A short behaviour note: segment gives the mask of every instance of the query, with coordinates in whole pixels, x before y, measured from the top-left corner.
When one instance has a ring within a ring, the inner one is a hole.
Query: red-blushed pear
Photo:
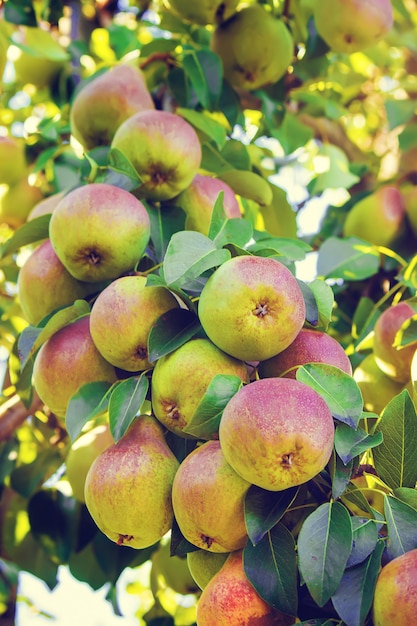
[[[70,121],[71,133],[87,151],[99,145],[110,145],[116,130],[120,124],[136,112],[155,108],[153,100],[148,90],[144,76],[139,68],[131,65],[119,64],[95,77],[77,91],[72,103],[70,111]]]
[[[377,365],[387,376],[398,382],[405,384],[411,379],[411,373],[410,369],[413,356],[417,346],[413,344],[400,349],[393,346],[396,335],[404,323],[417,313],[407,301],[402,301],[385,309],[377,320],[374,328],[373,351]]]
[[[225,407],[220,423],[219,438],[226,459],[240,476],[258,486],[271,491],[280,491],[307,482],[324,469],[332,454],[334,441],[334,425],[332,416],[326,403],[316,391],[299,381],[287,378],[268,378],[254,381],[239,389]]]
[[[90,330],[94,343],[104,358],[116,367],[128,371],[137,372],[153,366],[148,359],[148,339],[151,328],[159,317],[171,309],[179,307],[179,303],[171,292],[163,286],[146,286],[147,277],[138,275],[118,277],[101,291],[93,305],[90,318]]]
[[[185,190],[174,199],[175,204],[181,207],[186,212],[185,229],[196,231],[208,236],[214,205],[218,196],[221,191],[224,193],[223,200],[224,211],[227,218],[241,218],[240,208],[235,194],[229,185],[220,180],[210,176],[197,174],[188,188]]]
[[[209,338],[223,351],[239,359],[247,361],[258,361],[265,360],[284,350],[292,343],[304,324],[306,311],[303,295],[296,279],[289,269],[280,262],[271,258],[246,255],[231,258],[216,269],[202,289],[198,307],[198,314],[202,325]]]
[[[416,622],[417,608],[417,549],[412,549],[391,560],[380,570],[375,587],[372,612],[374,626],[409,626]]]
[[[110,446],[95,459],[87,474],[84,493],[86,506],[99,529],[111,540],[119,544],[139,549],[151,546],[158,541],[170,530],[173,520],[173,513],[171,496],[173,479],[180,464],[167,444],[161,426],[155,418],[149,415],[141,415],[134,420],[122,438]]]
[[[220,374],[238,376],[244,382],[248,382],[248,371],[245,363],[224,353],[206,338],[196,338],[190,340],[172,352],[162,357],[156,361],[152,376],[151,387],[152,409],[154,414],[165,427],[180,436],[191,437],[184,432],[215,375]]]
[[[243,563],[243,552],[239,550],[230,554],[221,568],[212,578],[203,590],[198,602],[196,619],[198,626],[289,626],[295,623],[296,618],[282,613],[274,608],[261,598],[245,574]]]
[[[69,401],[81,386],[89,382],[104,381],[111,383],[115,382],[117,378],[114,367],[101,356],[94,344],[89,329],[89,314],[76,320],[58,331],[43,344],[35,356],[33,372],[33,385],[43,403],[58,417],[65,417],[66,412]]]
[[[329,364],[339,368],[347,374],[352,375],[352,366],[348,356],[339,342],[327,333],[317,330],[302,328],[290,346],[278,354],[260,363],[258,367],[258,371],[261,378],[274,377],[279,377],[296,378],[296,372],[299,366],[312,362]]]
[[[0,184],[12,186],[16,184],[22,179],[27,177],[28,170],[26,160],[24,148],[24,144],[16,138],[11,136],[0,136]]]
[[[343,234],[345,237],[354,236],[379,246],[390,246],[401,234],[404,228],[405,220],[405,207],[402,195],[398,188],[387,185],[381,187],[374,192],[363,198],[353,205],[347,215],[343,228]]]
[[[191,2],[188,0],[166,0],[166,4],[169,10],[181,18],[194,24],[204,25],[211,24],[217,24],[227,19],[233,15],[240,0],[199,0],[199,2]]]
[[[0,223],[4,223],[10,226],[11,228],[16,229],[23,225],[27,220],[28,216],[33,208],[43,197],[43,195],[39,187],[29,184],[27,178],[23,178],[14,185],[10,186],[3,185],[0,189]]]
[[[30,221],[36,218],[44,215],[51,214],[64,196],[66,191],[61,191],[53,194],[42,199],[34,205],[29,214],[26,221]]]
[[[314,14],[315,24],[318,32],[332,50],[336,52],[349,53],[360,51],[368,48],[376,43],[389,33],[393,25],[393,9],[391,0],[318,0],[314,5]]]
[[[81,434],[70,447],[66,459],[66,476],[72,490],[72,496],[81,502],[85,502],[84,493],[84,487],[87,474],[95,458],[111,445],[115,442],[110,431],[108,423],[102,423],[94,427],[90,430]]]
[[[283,20],[278,18],[259,4],[253,4],[242,8],[226,21],[220,24],[214,29],[211,40],[211,49],[218,54],[222,61],[225,79],[234,87],[249,90],[257,89],[271,83],[276,82],[283,77],[292,61],[294,44],[292,37]]]
[[[370,412],[374,412],[379,415],[391,399],[402,391],[404,387],[403,383],[397,382],[384,373],[377,364],[373,353],[369,353],[355,368],[353,375],[354,380],[356,381],[361,391],[364,403],[364,409]]]
[[[182,533],[186,539],[197,547],[213,552],[230,552],[243,548],[248,539],[244,516],[244,502],[250,483],[237,474],[225,459],[218,440],[211,440],[195,448],[181,463],[173,482],[172,499],[175,518]]]
[[[144,205],[131,193],[121,188],[105,183],[93,183],[77,188],[66,194],[53,211],[49,225],[49,234],[52,245],[58,257],[69,272],[77,279],[87,282],[97,282],[114,279],[133,268],[143,256],[150,237],[150,220]]]
[[[24,316],[30,324],[36,325],[47,315],[59,308],[71,304],[77,299],[83,299],[92,294],[96,289],[95,284],[78,281],[68,272],[55,253],[48,238],[34,249],[21,268],[18,275],[17,286],[19,302]]]
[[[190,572],[193,578],[201,590],[205,588],[209,582],[220,569],[230,553],[216,553],[203,549],[199,549],[187,553],[187,561]]]
[[[157,110],[149,110],[136,113],[123,122],[116,131],[111,146],[118,149],[128,158],[144,183],[134,191],[138,197],[153,201],[159,201],[168,200],[176,196],[190,185],[200,166],[202,154],[201,146],[197,133],[189,123],[179,115],[167,111]]]

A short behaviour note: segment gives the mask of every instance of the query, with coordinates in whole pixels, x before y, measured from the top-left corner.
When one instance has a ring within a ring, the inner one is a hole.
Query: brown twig
[[[0,407],[0,442],[11,438],[17,428],[30,416],[35,412],[42,407],[42,403],[36,393],[30,406],[28,409],[22,402],[18,394],[15,394]]]

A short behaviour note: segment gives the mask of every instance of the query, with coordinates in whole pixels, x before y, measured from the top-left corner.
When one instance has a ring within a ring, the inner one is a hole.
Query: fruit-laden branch
[[[11,398],[4,403],[0,408],[0,442],[4,441],[10,438],[18,427],[31,415],[36,411],[42,407],[42,403],[38,396],[35,393],[32,403],[28,409],[21,400],[18,394],[14,394]]]

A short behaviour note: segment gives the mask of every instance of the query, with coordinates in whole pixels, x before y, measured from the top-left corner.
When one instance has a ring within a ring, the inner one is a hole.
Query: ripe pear
[[[23,85],[28,84],[32,84],[39,88],[44,88],[50,85],[52,81],[54,81],[70,59],[70,55],[50,30],[45,30],[39,27],[20,26],[19,30],[14,35],[15,43],[20,46],[18,56],[13,60],[16,79],[17,82]]]
[[[27,220],[28,216],[32,209],[43,197],[41,190],[37,187],[29,184],[27,178],[23,178],[12,186],[2,185],[0,189],[0,222],[9,225],[11,228],[16,229],[23,225]]]
[[[239,550],[230,554],[222,567],[213,577],[203,590],[197,606],[197,626],[289,626],[295,623],[295,618],[284,614],[274,608],[261,598],[245,574],[243,563],[243,552]]]
[[[366,49],[375,44],[391,30],[393,23],[393,8],[390,0],[316,0],[314,7],[314,17],[317,30],[319,34],[334,52],[351,53]]]
[[[175,518],[184,537],[195,546],[213,552],[230,552],[243,548],[248,539],[244,516],[244,502],[250,483],[237,474],[226,460],[218,440],[210,440],[195,448],[181,463],[173,482],[172,499]]]
[[[78,281],[65,268],[55,253],[48,238],[34,249],[21,268],[18,275],[17,286],[19,302],[24,316],[30,324],[36,325],[47,315],[59,308],[71,304],[77,299],[84,299],[96,290],[95,284]]]
[[[157,110],[149,110],[136,113],[123,122],[115,132],[111,146],[118,149],[128,158],[135,168],[144,183],[134,192],[138,197],[153,201],[169,200],[178,194],[190,185],[200,166],[202,154],[201,146],[197,133],[191,125],[179,115],[167,111]]]
[[[215,375],[220,374],[238,376],[244,382],[248,382],[248,371],[246,366],[243,362],[228,355],[221,351],[210,341],[204,338],[196,338],[190,340],[172,352],[157,360],[153,371],[151,385],[152,409],[154,414],[163,425],[171,431],[181,436],[190,437],[184,431],[193,416],[209,385]]]
[[[230,553],[216,553],[203,549],[199,549],[187,553],[187,561],[190,572],[193,578],[201,590],[205,588],[209,582],[220,569]]]
[[[211,49],[218,54],[222,61],[226,80],[234,87],[249,90],[257,89],[271,83],[276,82],[283,77],[292,61],[294,44],[291,35],[284,22],[259,4],[245,6],[226,21],[216,27],[211,37]]]
[[[70,125],[72,134],[86,150],[102,145],[110,145],[116,130],[120,124],[136,112],[155,108],[153,100],[148,90],[143,74],[138,67],[124,64],[119,64],[90,80],[77,91],[72,103],[70,111]]]
[[[133,275],[121,277],[111,282],[98,296],[93,305],[90,320],[90,329],[93,340],[101,355],[114,366],[124,370],[135,372],[149,369],[152,365],[148,359],[148,339],[151,328],[159,317],[171,309],[179,307],[178,301],[169,290],[161,286],[146,286],[146,276]]]
[[[302,328],[290,346],[278,354],[260,363],[258,367],[258,371],[261,378],[274,377],[279,377],[296,378],[296,372],[299,366],[312,362],[329,364],[339,368],[347,374],[352,375],[352,366],[348,356],[339,342],[327,333],[317,330]]]
[[[221,265],[210,277],[201,292],[198,308],[198,314],[202,325],[209,338],[222,350],[236,358],[248,361],[258,361],[265,360],[281,352],[292,343],[304,324],[305,318],[305,305],[303,295],[296,279],[289,269],[280,262],[272,258],[245,255],[232,258]]]
[[[154,417],[147,415],[140,415],[130,426],[123,437],[116,443],[111,445],[95,459],[88,472],[85,484],[85,499],[86,505],[98,528],[110,539],[120,545],[124,545],[139,549],[151,546],[160,540],[170,529],[173,521],[171,494],[173,480],[179,464],[166,442],[162,428]]]
[[[329,460],[333,450],[334,436],[334,425],[332,416],[326,403],[316,391],[299,381],[287,378],[268,378],[254,381],[239,389],[225,407],[220,423],[219,432],[219,440],[226,459],[240,476],[258,486],[271,491],[280,491],[307,482],[323,470]]]
[[[65,196],[65,191],[60,191],[43,198],[38,202],[34,206],[31,210],[27,218],[27,222],[41,216],[51,214],[64,196]]]
[[[72,489],[72,494],[74,498],[81,502],[85,502],[84,493],[85,480],[90,467],[97,456],[115,442],[111,434],[108,423],[102,423],[85,432],[78,437],[71,446],[66,457],[66,476]]]
[[[152,566],[152,576],[156,577],[159,587],[163,585],[167,586],[177,593],[184,595],[199,592],[199,588],[191,574],[189,568],[187,558],[185,557],[170,554],[170,542],[163,538],[157,550],[153,553],[151,558]]]
[[[198,25],[217,24],[227,19],[233,15],[240,0],[199,0],[199,2],[190,2],[187,0],[167,0],[166,4],[169,10],[184,20]]]
[[[0,184],[5,185],[13,186],[20,182],[22,179],[27,177],[28,170],[24,148],[24,144],[14,137],[10,136],[0,136]]]
[[[391,399],[402,391],[404,386],[403,383],[397,382],[385,374],[377,364],[373,353],[369,353],[354,370],[353,377],[357,383],[361,391],[364,403],[364,409],[370,412],[374,412],[379,415]]]
[[[199,232],[205,235],[208,235],[214,205],[220,192],[224,192],[223,203],[224,210],[227,218],[241,218],[240,208],[235,194],[229,185],[220,180],[210,176],[197,174],[188,188],[186,189],[174,199],[175,204],[181,207],[186,212],[185,229]]]
[[[374,592],[372,614],[374,626],[408,626],[415,622],[417,611],[417,549],[412,549],[393,559],[383,566],[378,575]]]
[[[373,350],[376,362],[378,366],[387,376],[400,383],[405,384],[410,380],[411,374],[411,362],[416,348],[416,344],[411,344],[403,348],[399,349],[393,346],[396,335],[404,323],[417,313],[414,310],[407,301],[403,301],[391,306],[383,311],[377,320],[374,327]]]
[[[144,205],[131,193],[121,188],[105,183],[91,183],[73,190],[65,195],[53,211],[49,226],[49,234],[52,245],[58,257],[66,268],[76,279],[87,282],[97,282],[117,278],[123,273],[132,269],[142,258],[150,237],[150,220]]]
[[[375,245],[389,247],[400,235],[404,227],[405,215],[405,208],[403,198],[401,193],[396,187],[387,185],[380,188],[376,191],[363,198],[353,205],[347,215],[343,228],[343,235],[346,237],[353,236],[367,241]]]
[[[98,381],[115,382],[117,378],[114,367],[101,356],[94,344],[91,337],[89,327],[89,314],[76,320],[58,331],[43,344],[35,356],[33,372],[33,385],[43,403],[58,417],[65,417],[68,403],[70,399],[84,383]]]

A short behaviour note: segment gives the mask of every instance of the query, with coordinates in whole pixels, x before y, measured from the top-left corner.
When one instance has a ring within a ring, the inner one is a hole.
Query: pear
[[[173,514],[171,498],[172,485],[179,463],[167,444],[161,426],[153,416],[142,415],[134,420],[122,438],[110,446],[95,459],[88,472],[85,484],[85,500],[87,508],[99,529],[110,539],[120,545],[124,545],[139,549],[151,546],[160,540],[170,529],[173,521]]]
[[[230,553],[211,552],[205,549],[198,549],[187,553],[187,561],[190,572],[193,578],[201,590],[205,588],[209,582],[220,569]]]
[[[145,276],[134,275],[121,277],[111,282],[98,296],[93,305],[90,320],[90,329],[93,340],[101,355],[114,366],[127,371],[140,371],[153,367],[148,358],[148,339],[151,328],[159,317],[171,309],[179,307],[178,301],[170,291],[162,286],[146,286],[147,280]]]
[[[247,533],[244,516],[244,500],[251,483],[241,478],[232,468],[226,460],[218,440],[212,440],[204,443],[193,450],[181,463],[173,482],[172,499],[175,518],[184,537],[195,546],[213,552],[230,552],[244,547],[247,541]]]
[[[81,85],[81,89],[77,91],[72,103],[70,111],[70,125],[72,134],[87,151],[99,145],[110,145],[116,130],[120,124],[136,112],[155,108],[153,100],[148,90],[143,74],[138,67],[124,64],[119,64]]]
[[[364,403],[364,409],[370,412],[374,412],[379,415],[391,399],[402,391],[404,387],[403,383],[397,382],[385,374],[377,364],[374,353],[369,353],[356,367],[353,373],[353,378],[357,383],[361,391]]]
[[[193,416],[209,385],[215,375],[221,374],[238,376],[244,382],[248,382],[248,371],[246,365],[241,361],[227,355],[216,347],[212,342],[204,338],[196,338],[190,340],[172,352],[157,360],[153,371],[151,385],[152,409],[154,414],[166,428],[181,436],[190,437],[184,431]]]
[[[105,183],[92,183],[74,189],[65,195],[53,211],[49,225],[49,234],[52,245],[58,257],[66,268],[76,279],[87,282],[96,282],[111,280],[132,269],[142,258],[150,237],[150,220],[144,205],[131,193],[121,188]]]
[[[95,284],[78,281],[68,272],[55,253],[48,238],[34,249],[21,268],[18,275],[17,286],[19,301],[24,316],[30,324],[36,325],[47,315],[59,308],[71,304],[77,299],[83,299],[94,292],[97,288]]]
[[[401,189],[402,196],[408,221],[415,238],[417,238],[417,185],[404,185]]]
[[[33,371],[33,385],[43,403],[58,417],[65,417],[68,404],[71,398],[83,384],[96,381],[115,382],[117,378],[114,367],[102,357],[93,343],[89,328],[89,314],[78,319],[57,331],[40,348],[35,357]]]
[[[60,43],[51,31],[38,27],[20,26],[19,30],[14,32],[14,40],[19,49],[18,55],[14,60],[14,66],[16,81],[21,85],[32,84],[39,88],[44,88],[50,85],[58,76],[70,59],[70,55],[67,51]]]
[[[16,138],[12,136],[0,136],[0,184],[5,185],[14,186],[23,179],[27,177],[28,170],[24,148],[24,143],[21,142]]]
[[[0,189],[0,223],[4,223],[10,226],[11,228],[16,229],[23,225],[27,220],[28,216],[33,208],[43,197],[41,190],[36,186],[30,185],[27,178],[23,178],[14,185],[10,186],[6,185],[2,185]]]
[[[408,550],[387,562],[380,570],[375,586],[372,610],[373,626],[407,626],[415,622],[417,607],[417,548]]]
[[[295,618],[284,614],[274,608],[261,598],[245,574],[243,563],[243,552],[239,550],[230,554],[221,568],[213,577],[203,590],[197,606],[197,626],[290,626],[296,622]]]
[[[52,214],[52,213],[61,200],[65,195],[65,191],[60,191],[43,198],[33,206],[27,218],[27,221],[30,221],[40,216]]]
[[[190,572],[187,559],[186,557],[170,554],[170,541],[163,538],[157,550],[153,553],[151,558],[152,568],[151,576],[156,578],[159,587],[166,586],[178,593],[183,595],[196,593],[200,590]]]
[[[229,19],[216,27],[211,37],[211,49],[218,54],[222,61],[224,70],[224,76],[233,87],[249,90],[253,90],[275,82],[283,77],[293,58],[293,41],[291,35],[284,22],[265,9],[263,5],[255,4],[246,6],[237,12]]]
[[[417,346],[413,343],[399,349],[393,345],[398,332],[405,322],[414,316],[416,312],[408,302],[404,300],[385,309],[377,320],[374,327],[373,351],[377,365],[388,377],[400,383],[405,384],[411,379],[411,362]]]
[[[181,18],[194,24],[204,25],[211,24],[217,24],[227,19],[233,15],[240,0],[200,0],[197,2],[191,2],[188,0],[170,0],[166,2],[168,9]]]
[[[314,17],[317,30],[319,34],[333,51],[345,53],[357,52],[368,48],[376,43],[381,39],[391,30],[393,23],[393,8],[390,0],[316,0],[314,7]]]

